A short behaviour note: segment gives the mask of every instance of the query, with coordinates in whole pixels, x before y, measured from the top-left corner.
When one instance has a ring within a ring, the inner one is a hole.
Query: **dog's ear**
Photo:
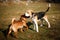
[[[33,9],[32,11],[31,9],[30,11],[33,16],[34,12]]]
[[[32,16],[34,14],[32,11]]]

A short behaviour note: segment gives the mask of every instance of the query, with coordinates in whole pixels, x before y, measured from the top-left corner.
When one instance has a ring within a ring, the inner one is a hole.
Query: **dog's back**
[[[39,20],[40,19],[45,16],[46,12],[48,12],[51,6],[51,4],[49,2],[47,10],[44,12],[38,12],[34,13],[36,17],[37,15]]]
[[[17,30],[19,27],[22,28],[24,26],[25,22],[23,19],[22,21],[20,20],[16,21],[14,17],[12,20],[12,26],[14,26]]]

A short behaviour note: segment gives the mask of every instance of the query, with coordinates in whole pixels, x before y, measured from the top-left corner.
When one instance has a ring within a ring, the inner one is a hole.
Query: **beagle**
[[[43,22],[42,18],[43,19],[48,23],[48,28],[50,28],[50,22],[48,20],[47,15],[45,15],[49,10],[51,6],[51,4],[49,2],[47,10],[42,12],[35,12],[34,14],[33,10],[27,10],[25,14],[25,16],[27,16],[28,17],[29,15],[32,20],[34,25],[34,31],[35,29],[38,33],[39,32],[38,27],[38,23],[36,22],[41,21],[41,24]],[[40,25],[42,26],[42,24]]]

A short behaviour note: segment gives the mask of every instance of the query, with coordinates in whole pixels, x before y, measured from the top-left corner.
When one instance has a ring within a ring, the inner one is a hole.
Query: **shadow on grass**
[[[0,29],[0,30],[4,35],[6,37],[8,32],[11,25],[12,24],[9,24],[7,29],[3,30],[4,29]]]
[[[3,30],[4,29],[0,29],[1,33],[2,32],[6,39],[7,39],[8,36],[7,35],[9,31],[9,29],[11,25],[12,24],[9,24],[7,29]],[[13,37],[12,32],[11,35],[10,33],[11,37]]]
[[[27,23],[29,29],[32,30],[34,29],[30,28],[30,26],[34,24],[30,22]]]
[[[0,36],[2,36],[0,37],[1,39],[7,40],[7,32],[8,32],[8,29],[3,30],[3,29],[0,29],[0,32],[2,32],[0,33],[1,34]],[[1,33],[2,33],[2,34]]]
[[[9,35],[10,37],[7,36],[9,29],[11,25],[12,24],[9,24],[7,29],[3,30],[4,29],[0,29],[0,30],[3,34],[6,39],[10,38],[11,37],[15,38],[14,34],[13,33],[13,32]],[[32,30],[33,30],[33,29],[29,27],[33,24],[30,22],[27,23],[29,29]]]

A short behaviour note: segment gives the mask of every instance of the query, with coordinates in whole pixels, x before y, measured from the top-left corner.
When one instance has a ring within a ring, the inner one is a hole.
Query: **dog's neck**
[[[37,15],[34,13],[32,13],[31,18],[32,18]]]

